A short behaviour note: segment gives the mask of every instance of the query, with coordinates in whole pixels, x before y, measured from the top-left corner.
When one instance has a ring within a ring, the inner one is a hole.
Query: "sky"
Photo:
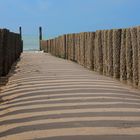
[[[140,0],[0,0],[0,28],[7,28],[14,32],[18,32],[19,26],[22,26],[23,34],[26,35],[37,35],[39,26],[42,26],[44,35],[44,38],[49,38],[68,33],[74,33],[86,31],[94,31],[99,29],[103,29],[122,28],[140,25],[140,18],[139,14],[140,4]]]

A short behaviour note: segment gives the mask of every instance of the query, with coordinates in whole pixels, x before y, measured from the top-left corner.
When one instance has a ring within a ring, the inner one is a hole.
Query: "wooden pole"
[[[39,40],[42,40],[42,27],[39,27]]]
[[[40,52],[41,50],[41,46],[42,34],[42,27],[40,25],[39,30],[39,40],[40,44],[39,42],[40,46]]]
[[[21,39],[22,39],[22,27],[20,25],[19,30],[19,31]]]

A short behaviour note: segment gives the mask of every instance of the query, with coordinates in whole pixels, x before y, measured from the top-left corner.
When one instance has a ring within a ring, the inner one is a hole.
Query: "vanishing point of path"
[[[99,75],[92,71],[90,71],[73,62],[54,57],[48,54],[28,52],[22,54],[21,59],[17,64],[15,70],[10,73],[11,76],[8,83],[2,90],[0,94],[5,102],[0,104],[0,140],[72,140],[140,140],[140,94],[138,90],[134,90],[110,78]]]

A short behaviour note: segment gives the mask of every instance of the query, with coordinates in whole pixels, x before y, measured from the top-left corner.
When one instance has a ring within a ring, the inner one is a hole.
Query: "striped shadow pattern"
[[[27,52],[29,53],[23,53],[21,57],[21,61],[17,63],[16,69],[10,73],[11,76],[7,85],[2,90],[0,94],[5,102],[0,104],[0,140],[75,140],[91,140],[95,139],[100,140],[140,140],[140,94],[138,90],[134,90],[108,77],[101,76],[94,72],[90,71],[75,63],[54,57],[48,54]]]

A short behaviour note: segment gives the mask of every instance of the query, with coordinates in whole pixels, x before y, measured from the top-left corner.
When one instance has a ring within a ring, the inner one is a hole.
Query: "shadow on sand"
[[[5,87],[8,82],[10,77],[11,77],[18,72],[15,71],[18,69],[17,64],[20,60],[20,57],[12,66],[7,76],[4,76],[0,77],[0,104],[5,102],[8,100],[4,100],[2,96],[1,97],[1,92],[4,87]]]

